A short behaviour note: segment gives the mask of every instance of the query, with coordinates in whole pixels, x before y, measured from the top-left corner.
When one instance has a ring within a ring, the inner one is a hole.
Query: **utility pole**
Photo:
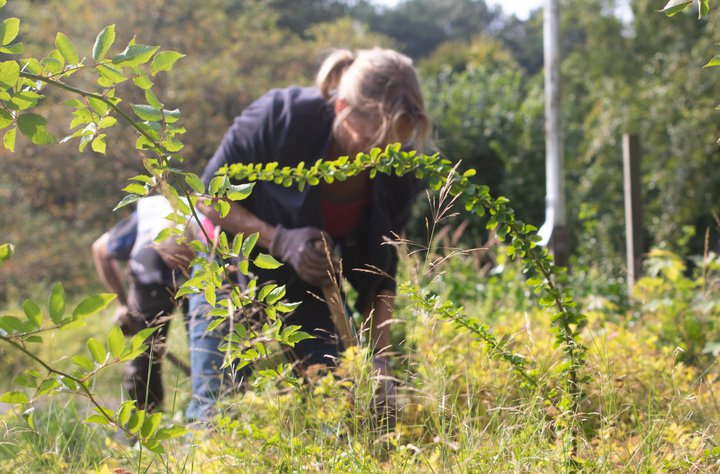
[[[637,135],[623,134],[623,141],[624,197],[625,205],[626,251],[628,278],[627,283],[629,292],[632,292],[634,284],[642,275],[643,234],[642,221],[641,178],[640,173],[641,155],[639,139]]]
[[[548,246],[558,265],[567,266],[570,252],[570,236],[566,224],[565,194],[563,156],[563,137],[561,123],[559,28],[559,13],[558,0],[544,0],[543,17],[544,67],[545,110],[546,154],[546,203],[545,222],[538,233],[542,237],[541,244]]]

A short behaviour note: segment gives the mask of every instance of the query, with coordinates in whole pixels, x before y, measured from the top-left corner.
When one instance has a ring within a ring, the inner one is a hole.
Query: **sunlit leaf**
[[[256,232],[247,236],[242,246],[242,253],[244,257],[248,257],[252,251],[256,244],[259,238],[259,233]]]
[[[115,358],[119,358],[122,354],[125,345],[124,336],[120,328],[115,324],[110,331],[107,342],[110,352]]]
[[[20,22],[19,18],[8,18],[3,21],[0,25],[0,45],[5,46],[12,42],[17,36],[19,32]]]
[[[94,363],[87,357],[83,355],[76,355],[71,358],[71,361],[80,367],[88,371],[92,371],[94,368]]]
[[[227,193],[227,198],[233,201],[237,201],[246,199],[251,193],[254,187],[254,183],[248,183],[244,184],[238,185],[233,185],[229,186]]]
[[[114,42],[115,40],[115,24],[108,26],[101,31],[99,35],[98,35],[94,44],[92,56],[95,61],[99,61],[103,59]]]
[[[13,256],[14,252],[14,247],[13,245],[9,243],[4,243],[6,244],[0,244],[0,263],[2,263],[9,260]]]
[[[55,44],[58,50],[68,64],[73,65],[77,64],[80,62],[78,53],[76,48],[72,42],[67,36],[60,32],[56,34]]]
[[[19,77],[20,73],[20,68],[19,64],[15,61],[5,61],[0,63],[0,88],[4,90],[14,88]]]
[[[720,66],[720,56],[715,56],[706,64],[704,66],[705,68],[710,67],[715,67]]]
[[[25,404],[29,402],[28,396],[21,392],[10,391],[3,394],[0,398],[0,402],[4,403],[13,404]]]
[[[87,341],[87,346],[93,358],[96,362],[101,364],[105,362],[107,356],[107,352],[101,341],[96,338],[92,337]]]
[[[73,311],[73,317],[78,318],[87,317],[96,314],[106,308],[110,302],[116,298],[116,294],[110,294],[107,293],[103,294],[99,294],[87,297],[80,302]]]
[[[151,66],[151,71],[152,75],[156,75],[158,72],[165,71],[170,71],[174,65],[176,61],[185,56],[186,55],[173,51],[164,51],[157,54],[153,59]]]
[[[25,300],[23,303],[23,310],[26,316],[35,328],[40,328],[43,323],[43,316],[41,308],[37,304],[30,300]]]
[[[99,64],[96,69],[99,75],[103,78],[109,81],[109,85],[118,84],[128,79],[122,72],[116,68],[106,64]]]
[[[3,144],[6,149],[14,152],[14,149],[16,140],[16,136],[17,128],[12,128],[6,132],[3,139]]]
[[[46,129],[47,120],[42,116],[32,113],[25,113],[18,116],[17,121],[17,125],[21,132],[35,144],[48,144],[55,143],[56,141],[55,137],[49,133]]]
[[[691,4],[693,0],[669,0],[665,6],[659,11],[670,17],[686,9]]]
[[[106,134],[101,134],[94,138],[91,145],[92,150],[98,153],[105,154],[106,152]]]
[[[111,59],[113,63],[120,66],[137,66],[147,62],[159,48],[158,46],[150,46],[133,44],[128,46],[125,50]]]
[[[140,119],[151,122],[158,121],[162,120],[163,116],[162,111],[150,105],[144,104],[130,104],[133,111]]]
[[[65,299],[64,290],[62,284],[58,282],[54,286],[49,299],[48,310],[51,319],[56,325],[60,324],[65,312]]]
[[[254,265],[259,268],[266,269],[272,269],[279,268],[283,264],[268,254],[261,253],[254,259]]]
[[[205,192],[205,188],[200,178],[194,174],[190,173],[185,175],[185,180],[188,185],[197,193],[201,194]]]

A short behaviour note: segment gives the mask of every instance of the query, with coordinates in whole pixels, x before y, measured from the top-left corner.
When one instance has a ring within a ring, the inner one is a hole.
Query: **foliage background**
[[[144,41],[188,54],[171,74],[159,80],[169,103],[185,112],[187,167],[197,173],[213,151],[234,116],[267,89],[292,84],[309,85],[323,56],[333,48],[383,45],[399,48],[414,57],[420,70],[429,108],[437,125],[436,141],[445,155],[479,171],[479,179],[490,185],[494,195],[508,195],[521,218],[538,225],[544,220],[544,151],[542,75],[542,19],[539,10],[523,21],[487,6],[483,0],[407,0],[388,10],[364,1],[318,0],[210,0],[201,6],[188,0],[145,2],[136,0],[58,1],[13,0],[2,12],[22,18],[28,54],[39,54],[51,48],[56,30],[65,32],[79,44],[92,44],[94,34],[108,24],[117,23],[120,43],[140,35]],[[622,20],[612,15],[614,2],[609,0],[562,0],[563,96],[568,215],[579,262],[598,262],[608,274],[623,279],[623,241],[621,133],[639,133],[643,150],[643,190],[647,246],[662,244],[681,252],[701,253],[705,229],[713,229],[712,213],[717,211],[720,180],[717,158],[714,99],[720,95],[715,74],[701,66],[714,54],[719,20],[711,15],[698,22],[691,13],[670,19],[656,13],[658,1],[631,0],[633,18]],[[3,172],[0,176],[0,225],[7,241],[16,242],[17,254],[0,276],[0,299],[5,300],[62,278],[71,293],[95,284],[88,251],[92,241],[120,217],[109,212],[121,196],[124,180],[136,174],[140,163],[130,144],[117,140],[108,157],[79,157],[71,145],[36,148],[21,142],[15,155],[3,153]],[[481,222],[471,222],[462,243],[475,247],[487,239]],[[411,237],[422,238],[425,233],[423,214],[427,207],[420,203],[410,230]],[[51,116],[64,112],[60,99],[49,97]],[[126,132],[119,126],[114,135]],[[61,136],[66,130],[51,130]]]

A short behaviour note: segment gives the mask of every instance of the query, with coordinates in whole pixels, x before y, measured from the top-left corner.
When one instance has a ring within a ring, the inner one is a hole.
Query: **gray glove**
[[[324,238],[330,250],[333,245],[331,237],[326,233],[316,228],[308,227],[293,229],[287,229],[277,225],[275,234],[270,246],[270,254],[286,263],[291,265],[301,279],[310,285],[321,286],[331,284],[330,272],[334,271],[328,260],[327,256],[322,244]]]

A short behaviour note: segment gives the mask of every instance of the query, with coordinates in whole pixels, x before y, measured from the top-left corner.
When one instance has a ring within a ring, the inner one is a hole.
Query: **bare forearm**
[[[266,249],[269,248],[275,233],[275,227],[259,218],[254,214],[241,205],[235,202],[230,202],[230,210],[225,217],[221,217],[219,212],[211,206],[198,202],[198,207],[202,213],[210,219],[214,224],[219,225],[227,231],[234,234],[242,233],[249,235],[258,232],[259,236],[258,245]]]
[[[383,291],[374,297],[371,312],[365,316],[371,318],[371,325],[372,331],[371,336],[371,343],[374,350],[379,351],[386,349],[390,346],[390,326],[393,315],[393,309],[395,294],[389,291]]]
[[[116,260],[109,255],[107,246],[109,238],[109,234],[107,233],[96,240],[92,247],[93,259],[98,277],[102,285],[108,290],[116,294],[118,303],[122,305],[127,305],[127,300],[119,266]]]

